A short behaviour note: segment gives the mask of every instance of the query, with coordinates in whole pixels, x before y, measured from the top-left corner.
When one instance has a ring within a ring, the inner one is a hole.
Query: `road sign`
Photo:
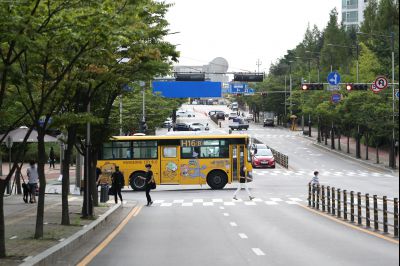
[[[370,89],[375,93],[377,94],[378,93],[382,91],[382,90],[378,88],[375,84],[376,83],[372,84]]]
[[[342,95],[340,94],[332,94],[331,99],[332,102],[335,103],[335,104],[340,102],[342,98]]]
[[[328,85],[327,90],[330,91],[339,91],[340,90],[340,86],[338,85]]]
[[[335,71],[336,72],[333,72],[329,73],[327,80],[330,85],[335,86],[339,84],[341,80],[341,77],[339,73]]]
[[[388,81],[385,76],[381,76],[377,77],[374,83],[377,89],[378,89],[382,90],[387,88],[388,86]]]
[[[398,89],[397,91],[396,89],[395,95],[398,100],[399,98],[399,94],[400,94]]]

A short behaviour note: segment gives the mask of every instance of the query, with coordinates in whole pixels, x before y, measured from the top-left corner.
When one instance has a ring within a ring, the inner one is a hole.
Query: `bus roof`
[[[111,140],[121,141],[136,140],[166,140],[187,139],[205,139],[203,138],[212,139],[238,139],[249,138],[249,135],[245,134],[207,134],[195,135],[194,136],[192,131],[190,135],[178,134],[180,135],[158,136],[115,136],[111,137]]]

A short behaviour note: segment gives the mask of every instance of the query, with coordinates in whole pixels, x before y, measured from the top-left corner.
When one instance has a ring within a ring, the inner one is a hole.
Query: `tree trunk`
[[[318,134],[317,139],[318,143],[321,143],[321,127],[319,119],[319,118],[318,116],[318,121],[317,128]]]
[[[366,156],[365,160],[369,160],[369,142],[368,144],[369,140],[369,135],[367,131],[365,136],[366,146]]]
[[[5,237],[5,228],[4,211],[4,207],[3,209],[4,203],[4,194],[6,186],[6,180],[0,180],[0,258],[2,258],[6,257]]]
[[[376,145],[376,163],[379,164],[380,163],[379,152],[379,146],[377,142]]]
[[[327,126],[325,129],[325,143],[326,147],[328,144],[328,140],[329,130]]]
[[[38,170],[40,186],[39,187],[39,195],[37,209],[36,226],[34,238],[36,239],[43,238],[44,230],[43,231],[44,223],[43,225],[44,219],[44,214],[45,196],[46,182],[45,173],[46,155],[44,139],[45,132],[42,127],[38,127],[37,131],[38,133]]]
[[[341,145],[341,132],[339,128],[338,129],[337,135],[338,137],[338,150],[341,151],[342,150]]]
[[[350,153],[350,131],[347,135],[347,153]]]
[[[97,161],[97,153],[93,153],[91,162],[92,162],[91,166],[90,177],[90,183],[92,194],[93,206],[97,207],[99,206],[98,193],[96,181],[96,170],[95,172]]]
[[[335,149],[335,133],[333,124],[332,123],[331,134],[331,149]]]

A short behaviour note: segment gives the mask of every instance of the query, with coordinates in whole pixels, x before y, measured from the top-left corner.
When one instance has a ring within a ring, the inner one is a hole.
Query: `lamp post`
[[[319,52],[317,52],[309,51],[308,50],[304,52],[308,53],[313,54],[319,55],[317,56],[316,57],[317,61],[317,65],[318,79],[318,83],[320,83],[320,57],[321,53]]]
[[[338,45],[336,44],[332,44],[330,43],[326,45],[334,47],[345,48],[356,49],[356,82],[359,83],[359,49],[358,40],[355,46]]]
[[[292,96],[291,98],[292,94],[292,78],[291,69],[293,61],[289,61],[289,91],[290,103],[289,101],[290,107],[290,115],[294,114],[293,113],[292,108]]]

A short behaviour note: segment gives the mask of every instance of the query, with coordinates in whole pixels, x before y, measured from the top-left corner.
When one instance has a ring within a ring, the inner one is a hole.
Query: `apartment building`
[[[342,19],[343,23],[347,28],[354,27],[358,28],[364,20],[364,11],[366,8],[368,4],[368,0],[342,0]]]

